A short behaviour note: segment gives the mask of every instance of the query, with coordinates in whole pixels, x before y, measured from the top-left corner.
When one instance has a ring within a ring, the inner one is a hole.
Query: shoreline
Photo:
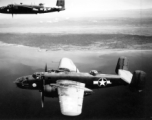
[[[9,43],[5,43],[0,41],[0,46],[2,47],[21,48],[27,49],[36,50],[39,52],[53,52],[51,51],[56,52],[83,52],[81,51],[88,53],[96,52],[97,53],[101,52],[105,51],[103,52],[107,51],[111,53],[116,52],[144,52],[148,51],[146,52],[152,51],[152,49],[120,49],[122,48],[118,49],[114,49],[110,48],[112,49],[106,48],[101,48],[100,50],[98,49],[86,50],[88,49],[83,49],[83,47],[82,45],[82,49],[76,50],[78,49],[71,49],[67,50],[59,49],[53,50],[55,49],[46,49],[38,47],[33,46],[33,47],[31,46],[21,45]]]
[[[93,67],[92,65],[97,62],[99,65],[95,65],[94,67],[98,67],[100,64],[104,65],[107,64],[106,59],[110,62],[115,62],[116,64],[117,59],[121,56],[125,56],[131,58],[131,59],[135,57],[140,57],[141,60],[143,56],[152,56],[152,50],[138,50],[118,49],[112,49],[92,50],[68,50],[70,51],[59,50],[53,51],[45,49],[41,49],[37,47],[33,47],[21,45],[9,44],[3,43],[5,44],[0,44],[0,65],[4,63],[6,64],[8,63],[12,64],[13,63],[19,63],[30,66],[34,69],[41,68],[43,68],[46,63],[52,68],[56,68],[58,64],[54,64],[54,63],[59,62],[60,59],[64,57],[67,57],[73,60],[74,63],[86,64],[92,64],[91,66]],[[82,68],[84,72],[86,70]],[[100,61],[101,58],[101,62]],[[103,60],[103,64],[102,62]]]

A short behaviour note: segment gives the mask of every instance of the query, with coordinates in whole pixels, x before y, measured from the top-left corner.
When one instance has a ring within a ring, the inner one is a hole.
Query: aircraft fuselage
[[[53,12],[57,12],[61,11],[61,8],[53,8],[49,7],[37,6],[28,6],[24,5],[24,7],[20,5],[15,5],[17,6],[9,7],[1,7],[0,9],[0,13],[11,14],[33,14],[44,13]]]
[[[20,3],[21,4],[10,4],[6,6],[0,7],[0,13],[9,14],[13,14],[11,15],[16,14],[31,14],[46,13],[53,12],[57,12],[65,10],[65,1],[63,0],[57,0],[57,2],[56,7],[43,7],[45,6],[41,3],[38,5],[28,5]]]
[[[16,83],[18,87],[25,89],[33,89],[38,90],[40,87],[42,83],[42,79],[44,79],[45,83],[45,85],[50,85],[57,82],[57,80],[67,80],[80,82],[85,83],[85,86],[89,88],[95,89],[98,88],[102,88],[115,86],[122,85],[126,85],[126,81],[125,83],[118,75],[102,74],[99,74],[95,75],[95,76],[88,73],[84,73],[66,72],[57,72],[59,73],[53,72],[38,72],[32,75],[22,77],[17,79],[15,82]]]

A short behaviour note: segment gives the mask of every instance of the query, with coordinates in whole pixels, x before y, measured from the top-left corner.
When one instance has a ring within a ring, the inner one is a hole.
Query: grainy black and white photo
[[[45,120],[65,120],[70,119],[75,120],[124,119],[152,119],[152,0],[0,0],[0,119],[14,119],[20,120],[25,119],[38,120],[36,119]]]

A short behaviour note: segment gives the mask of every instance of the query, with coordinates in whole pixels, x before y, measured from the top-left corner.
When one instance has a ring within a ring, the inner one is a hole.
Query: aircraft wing
[[[85,88],[85,84],[83,83],[73,81],[65,80],[59,80],[58,79],[57,84],[50,84],[56,86],[58,89],[59,100],[61,111],[61,112],[63,115],[72,116],[76,116],[81,114],[82,110],[83,99],[84,95],[84,91],[93,91],[87,88]]]
[[[62,69],[66,69],[71,72],[75,72],[79,73],[79,71],[76,66],[71,59],[67,58],[63,58],[60,60],[59,67],[57,68]]]

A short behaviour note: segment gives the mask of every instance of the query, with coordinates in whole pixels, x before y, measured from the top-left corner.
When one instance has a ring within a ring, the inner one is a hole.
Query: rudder
[[[120,57],[118,60],[115,71],[117,75],[118,73],[119,68],[120,69],[129,71],[128,70],[128,59],[125,57]]]
[[[57,0],[56,6],[59,6],[60,8],[60,6],[65,9],[65,1],[63,0]]]

